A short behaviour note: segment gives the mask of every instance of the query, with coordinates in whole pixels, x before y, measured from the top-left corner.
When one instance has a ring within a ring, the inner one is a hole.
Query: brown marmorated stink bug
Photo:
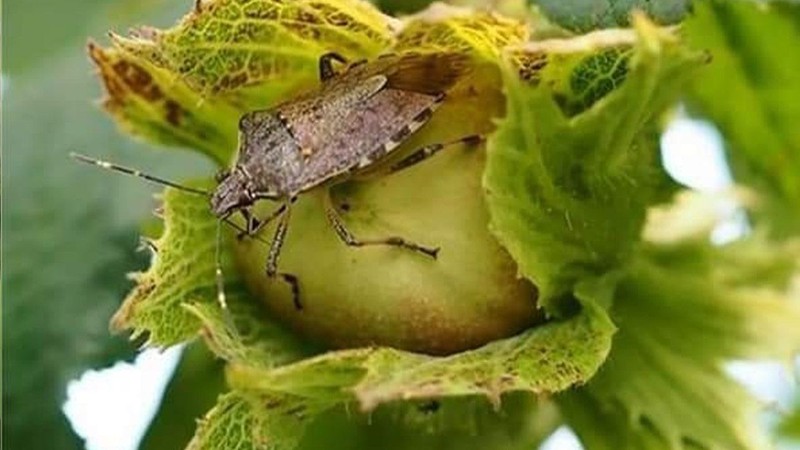
[[[446,92],[468,71],[469,57],[459,53],[408,54],[384,55],[371,62],[357,62],[338,74],[333,65],[334,61],[346,64],[345,59],[336,53],[326,53],[319,58],[320,87],[272,108],[246,113],[240,118],[238,155],[234,167],[217,175],[218,186],[213,193],[185,186],[114,164],[75,154],[76,159],[112,170],[140,177],[149,181],[209,197],[211,211],[215,216],[239,229],[240,237],[254,236],[272,220],[278,220],[266,263],[266,273],[269,278],[280,277],[291,287],[296,308],[301,309],[298,277],[278,270],[278,259],[288,228],[292,204],[300,194],[315,189],[324,189],[328,193],[331,186],[351,178],[396,172],[426,159],[451,144],[477,142],[481,137],[473,135],[452,142],[429,145],[416,150],[401,159],[391,158],[395,149],[426,123],[445,98]],[[398,236],[376,239],[359,239],[350,232],[327,196],[326,215],[339,238],[349,246],[389,245],[410,249],[435,259],[440,249],[420,245]],[[252,205],[259,200],[273,200],[280,205],[265,218],[257,219],[251,212]],[[220,303],[225,306],[221,269],[217,264],[217,275]],[[230,215],[239,212],[247,223],[244,229],[230,220]]]

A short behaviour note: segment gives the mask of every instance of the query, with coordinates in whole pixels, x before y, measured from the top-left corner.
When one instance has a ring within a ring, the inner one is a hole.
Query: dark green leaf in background
[[[184,448],[194,434],[196,427],[196,419],[201,416],[213,406],[218,396],[225,390],[224,363],[209,351],[201,341],[190,343],[184,350],[179,364],[172,379],[167,387],[160,407],[156,415],[139,447],[140,450],[176,450]]]
[[[82,448],[60,410],[66,395],[66,383],[87,369],[103,367],[133,355],[133,348],[124,337],[111,337],[108,331],[108,319],[130,285],[124,274],[147,264],[147,255],[135,253],[140,224],[154,204],[148,193],[153,191],[138,180],[123,179],[77,164],[67,156],[73,150],[127,162],[167,176],[198,169],[199,163],[186,155],[149,153],[119,135],[115,127],[92,102],[100,94],[85,52],[85,29],[96,20],[104,25],[96,33],[117,22],[106,14],[120,12],[121,2],[109,10],[92,11],[97,1],[72,2],[60,15],[60,2],[7,2],[3,3],[5,73],[9,74],[9,89],[3,93],[3,249],[3,322],[4,359],[3,364],[3,448],[56,450]],[[161,4],[156,2],[135,8],[140,14]],[[51,18],[47,33],[41,32]]]
[[[681,20],[685,16],[693,0],[528,0],[529,4],[537,6],[552,21],[565,28],[578,32],[585,32],[595,29],[629,25],[631,12],[638,10],[645,13],[659,24],[672,24]]]

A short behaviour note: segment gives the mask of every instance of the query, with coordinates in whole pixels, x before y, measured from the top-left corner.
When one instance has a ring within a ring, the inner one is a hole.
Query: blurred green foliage
[[[103,36],[109,26],[130,26],[139,21],[172,19],[177,12],[166,2],[147,2],[147,7],[132,1],[101,7],[97,0],[83,0],[70,2],[14,1],[3,3],[3,75],[3,156],[2,173],[4,202],[3,217],[3,324],[4,363],[3,368],[3,447],[64,450],[83,448],[59,409],[66,398],[66,383],[88,368],[98,368],[133,356],[134,349],[123,336],[110,336],[107,321],[130,286],[124,273],[140,269],[147,263],[147,255],[135,252],[140,224],[154,204],[149,193],[156,191],[137,180],[129,180],[79,166],[67,156],[71,150],[120,160],[169,177],[196,171],[208,166],[188,153],[164,155],[142,151],[142,145],[121,136],[115,127],[92,102],[100,93],[84,50],[87,35]],[[120,9],[126,3],[136,6],[131,10]]]
[[[196,428],[196,418],[203,414],[213,406],[220,392],[224,390],[225,385],[223,361],[219,360],[200,342],[193,342],[185,348],[180,362],[165,392],[159,409],[140,445],[140,450],[166,450],[183,448],[193,435]]]
[[[693,82],[687,100],[692,113],[711,120],[720,130],[726,142],[728,158],[736,181],[756,190],[757,200],[750,217],[756,224],[770,229],[777,237],[800,236],[800,134],[798,124],[800,115],[800,58],[795,56],[800,38],[800,3],[776,2],[762,4],[746,1],[709,0],[698,4],[692,19],[686,23],[686,35],[695,45],[708,51],[714,61]]]

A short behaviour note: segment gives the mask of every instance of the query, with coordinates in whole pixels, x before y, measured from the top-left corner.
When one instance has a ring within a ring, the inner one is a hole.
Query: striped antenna
[[[122,173],[140,178],[156,184],[167,186],[187,192],[209,197],[213,196],[211,192],[182,185],[168,180],[144,173],[140,171],[105,161],[72,152],[69,156],[81,162],[97,166],[109,170]]]
[[[221,255],[221,248],[222,232],[221,225],[223,221],[219,220],[217,226],[215,252],[215,274],[217,289],[217,300],[223,311],[227,314],[228,312],[228,306],[224,288],[224,279],[222,270]]]

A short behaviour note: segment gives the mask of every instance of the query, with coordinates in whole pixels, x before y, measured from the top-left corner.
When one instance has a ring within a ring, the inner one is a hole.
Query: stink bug
[[[359,239],[350,232],[330,201],[329,188],[339,182],[376,173],[392,173],[414,165],[451,144],[476,142],[480,137],[470,136],[445,144],[433,144],[417,150],[398,160],[391,158],[396,148],[426,123],[445,98],[446,92],[467,71],[468,57],[457,53],[386,55],[371,62],[358,62],[337,73],[333,65],[334,60],[346,65],[345,59],[335,53],[327,53],[319,58],[320,87],[270,109],[246,113],[240,119],[238,156],[232,168],[217,175],[218,186],[213,193],[197,190],[109,163],[74,154],[79,160],[144,178],[150,181],[210,197],[211,212],[217,217],[239,228],[241,237],[254,236],[269,222],[278,220],[266,263],[266,276],[281,277],[292,289],[296,309],[302,309],[297,276],[278,271],[278,259],[288,228],[292,205],[299,195],[314,189],[324,189],[326,193],[326,215],[339,238],[349,246],[389,245],[408,249],[436,259],[439,249],[420,245],[399,236],[376,239]],[[281,204],[268,216],[258,220],[251,211],[252,204],[260,200],[271,200]],[[244,230],[229,220],[230,216],[238,212],[246,220]],[[220,282],[220,302],[224,304],[224,296]]]

